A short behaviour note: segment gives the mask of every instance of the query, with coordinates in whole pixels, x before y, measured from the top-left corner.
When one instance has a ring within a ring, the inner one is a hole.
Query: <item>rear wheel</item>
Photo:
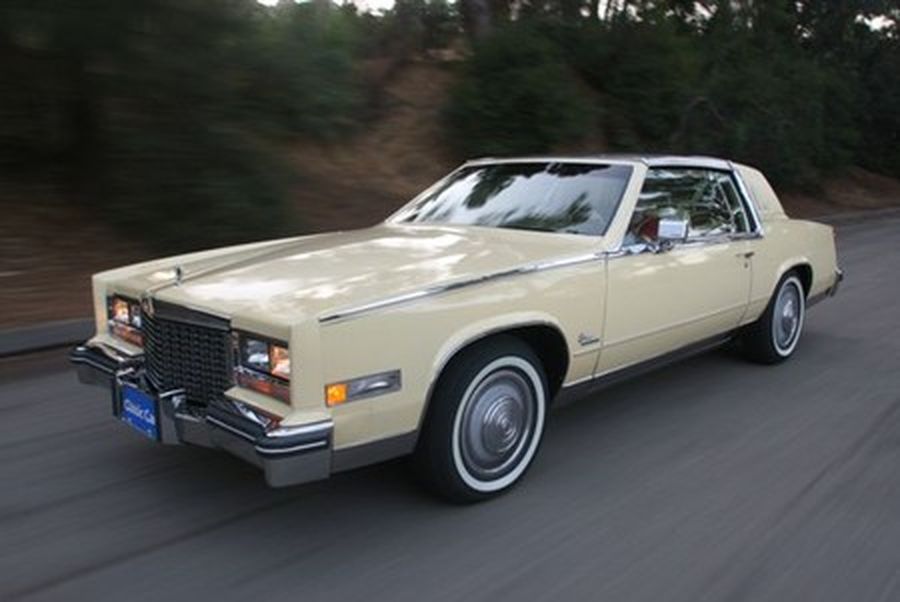
[[[740,342],[745,355],[753,361],[766,364],[773,364],[783,362],[793,354],[799,341],[805,318],[805,290],[796,272],[791,271],[782,278],[763,315],[742,334]]]
[[[495,337],[463,352],[447,367],[436,385],[414,459],[420,478],[436,493],[454,502],[473,502],[491,497],[507,490],[520,480],[537,452],[544,426],[547,398],[547,384],[542,365],[528,346],[515,337]]]

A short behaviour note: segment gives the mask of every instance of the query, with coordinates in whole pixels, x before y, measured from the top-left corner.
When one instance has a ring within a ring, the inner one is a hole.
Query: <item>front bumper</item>
[[[261,468],[269,485],[277,488],[326,478],[331,474],[333,422],[329,420],[277,429],[267,429],[267,419],[242,403],[224,397],[204,407],[189,403],[181,391],[157,391],[145,377],[142,357],[124,355],[106,345],[89,343],[74,348],[69,358],[75,364],[80,382],[105,387],[111,392],[111,409],[115,417],[122,418],[122,387],[127,386],[137,388],[151,397],[156,405],[155,416],[159,442],[165,444],[187,444],[223,449]]]

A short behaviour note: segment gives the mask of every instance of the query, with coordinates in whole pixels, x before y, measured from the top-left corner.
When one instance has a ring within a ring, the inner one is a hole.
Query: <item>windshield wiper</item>
[[[500,227],[511,229],[530,231],[545,232],[557,232],[557,230],[553,228],[547,227],[524,225],[514,224],[508,224]]]

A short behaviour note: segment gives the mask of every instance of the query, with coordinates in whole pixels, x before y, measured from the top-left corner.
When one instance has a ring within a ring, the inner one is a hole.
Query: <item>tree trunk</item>
[[[487,36],[492,31],[492,14],[490,0],[462,0],[460,4],[465,29],[472,38],[478,40]]]

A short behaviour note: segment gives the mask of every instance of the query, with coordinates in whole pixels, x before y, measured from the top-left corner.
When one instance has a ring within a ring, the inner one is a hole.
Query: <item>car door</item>
[[[595,371],[597,375],[617,370],[715,336],[737,327],[747,307],[751,281],[751,241],[755,226],[730,171],[677,167],[649,169],[621,250],[610,254],[606,264],[607,298],[602,351]],[[661,245],[653,224],[674,217],[688,221],[687,238],[671,245]]]

